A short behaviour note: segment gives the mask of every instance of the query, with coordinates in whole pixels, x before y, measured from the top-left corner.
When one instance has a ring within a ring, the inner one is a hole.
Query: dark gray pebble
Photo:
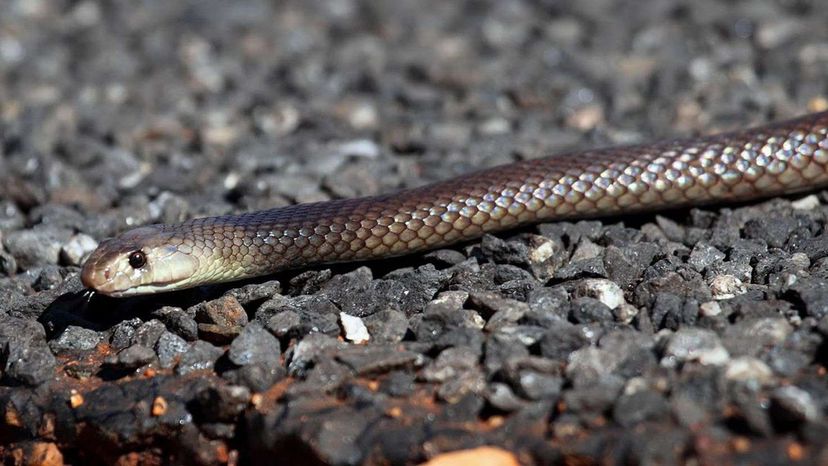
[[[49,343],[50,348],[56,353],[78,351],[86,351],[94,349],[101,340],[101,336],[97,332],[93,330],[75,326],[68,326],[57,338]]]
[[[700,242],[695,244],[689,256],[688,263],[692,268],[698,272],[702,272],[715,263],[721,261],[726,257],[724,253],[707,243]]]
[[[211,422],[234,422],[236,418],[247,406],[250,403],[251,393],[249,389],[243,386],[229,385],[219,385],[217,386],[211,386],[199,392],[195,399],[193,404],[199,420]]]
[[[151,314],[165,324],[167,329],[182,338],[188,341],[193,341],[197,339],[198,335],[198,324],[192,315],[179,307],[169,306],[164,306]]]
[[[572,320],[576,323],[580,324],[600,322],[610,322],[614,319],[612,311],[607,305],[597,299],[589,297],[581,297],[574,300],[571,304],[571,308],[570,315]]]
[[[45,382],[54,376],[56,360],[46,343],[43,327],[35,322],[17,318],[0,316],[0,360],[3,364],[0,371],[4,380],[13,384],[20,384],[35,386]]]
[[[137,317],[131,319],[122,321],[118,323],[113,327],[110,342],[113,347],[117,350],[123,349],[132,344],[136,329],[140,327],[143,323],[141,319]]]
[[[629,395],[619,397],[613,408],[613,417],[621,426],[630,427],[645,421],[657,421],[665,419],[670,415],[670,407],[663,395],[657,392],[650,390],[642,390]]]
[[[159,339],[168,330],[160,320],[153,319],[143,323],[135,329],[135,331],[131,339],[132,344],[136,344],[151,348],[155,346]]]
[[[20,230],[9,233],[4,239],[5,248],[15,259],[19,267],[26,269],[39,266],[58,264],[62,247],[68,242],[72,235],[72,230],[48,226],[42,226],[31,230]]]
[[[176,334],[169,332],[164,332],[159,338],[155,346],[156,353],[159,359],[160,366],[163,368],[169,368],[174,366],[179,356],[188,351],[189,346],[186,340]]]
[[[222,349],[204,341],[197,341],[190,344],[189,349],[183,353],[175,370],[177,374],[184,375],[197,370],[212,369],[215,363],[223,353]]]
[[[540,351],[543,356],[554,360],[565,361],[573,351],[590,344],[589,339],[585,336],[583,327],[563,321],[560,321],[549,327],[546,333],[540,342]]]
[[[402,340],[408,331],[408,320],[403,312],[397,310],[390,309],[377,312],[363,319],[373,341],[380,343],[396,343]]]
[[[423,357],[417,353],[403,350],[398,350],[395,346],[390,346],[372,345],[374,346],[350,346],[341,350],[336,353],[336,358],[349,367],[357,374],[371,374],[387,372],[401,368],[410,367],[417,367],[423,363]]]
[[[777,389],[772,393],[770,410],[774,421],[779,429],[784,431],[796,427],[805,422],[814,422],[822,416],[821,410],[818,404],[807,391],[795,386],[785,386]]]
[[[229,360],[238,366],[242,366],[253,363],[259,363],[278,364],[280,360],[281,350],[279,340],[259,324],[255,321],[245,326],[240,335],[233,340],[230,346],[228,353]]]

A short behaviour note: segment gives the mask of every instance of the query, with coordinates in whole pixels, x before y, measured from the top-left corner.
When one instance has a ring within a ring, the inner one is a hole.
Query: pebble
[[[772,404],[770,409],[778,416],[779,422],[797,424],[804,422],[813,422],[817,420],[821,417],[821,409],[811,395],[807,391],[792,385],[778,388],[772,392],[771,397]]]
[[[719,275],[710,279],[709,284],[713,299],[722,300],[731,299],[736,296],[746,292],[746,288],[738,278],[731,275]]]
[[[613,315],[616,321],[623,324],[631,324],[638,315],[639,309],[632,305],[625,302],[613,310]]]
[[[502,449],[488,446],[460,451],[443,453],[436,456],[423,464],[423,466],[459,466],[466,465],[487,466],[518,466],[521,464],[516,457],[512,453]]]
[[[673,367],[680,363],[697,362],[703,365],[711,365],[718,366],[726,364],[730,358],[728,351],[722,344],[718,336],[712,331],[696,328],[683,328],[666,337],[666,342],[661,362],[662,366]]]
[[[441,352],[435,360],[424,368],[421,373],[422,380],[433,382],[444,382],[455,378],[466,371],[477,370],[477,363],[479,355],[472,351],[470,351],[466,348],[459,347],[457,348],[448,348]]]
[[[119,350],[125,348],[131,344],[137,328],[141,326],[143,322],[140,318],[136,317],[131,319],[122,321],[118,323],[113,327],[110,342],[114,349]]]
[[[169,330],[180,337],[188,341],[195,341],[198,336],[198,329],[196,320],[189,313],[178,307],[170,306],[164,306],[153,312],[152,315],[160,320],[165,326]]]
[[[280,360],[281,350],[279,340],[275,337],[257,322],[252,322],[246,326],[232,342],[228,352],[228,359],[235,364],[239,366],[244,366],[253,363],[279,364]]]
[[[808,195],[796,200],[791,202],[791,206],[795,209],[800,210],[813,210],[819,207],[821,203],[816,195]]]
[[[159,319],[152,319],[145,322],[136,328],[130,340],[132,344],[140,345],[151,348],[155,346],[159,339],[167,330],[164,324]]]
[[[249,322],[246,312],[239,301],[233,296],[225,296],[218,299],[207,302],[197,308],[195,315],[199,336],[213,343],[219,344],[228,343],[238,336],[242,329]]]
[[[575,381],[580,384],[600,379],[612,373],[620,362],[622,355],[612,354],[603,349],[592,347],[584,347],[570,353],[566,370],[566,374],[569,379]]]
[[[693,247],[688,260],[688,265],[700,273],[715,263],[721,261],[726,257],[725,254],[710,244],[700,242]]]
[[[117,370],[133,370],[144,366],[156,360],[156,354],[153,349],[139,344],[135,344],[122,350],[112,358],[106,361],[108,365]]]
[[[4,199],[0,201],[0,231],[8,232],[20,229],[25,225],[25,218],[16,204],[10,200]],[[0,236],[0,240],[2,240],[2,236]]]
[[[793,331],[793,328],[786,319],[777,317],[763,317],[759,318],[746,318],[729,327],[725,330],[723,342],[731,353],[737,355],[743,355],[756,356],[760,354],[767,348],[783,344]]]
[[[76,234],[70,238],[66,244],[64,244],[60,252],[60,260],[67,265],[81,266],[86,256],[92,252],[99,244],[90,235],[82,234]]]
[[[161,368],[170,368],[174,366],[177,361],[179,356],[188,351],[189,346],[186,340],[178,335],[170,332],[164,332],[159,338],[155,346],[155,348]]]
[[[617,401],[613,409],[613,417],[621,426],[630,427],[645,421],[655,421],[666,419],[670,414],[670,407],[666,399],[661,394],[651,390],[641,390],[628,395],[622,395]]]
[[[0,274],[8,276],[14,276],[17,272],[18,268],[17,263],[14,257],[9,253],[2,248],[2,244],[0,244]],[[2,240],[2,235],[0,235],[0,243]]]
[[[199,370],[213,369],[215,363],[223,353],[222,349],[204,341],[197,341],[190,344],[188,350],[183,353],[175,369],[176,374],[183,375]]]
[[[422,365],[424,361],[421,355],[412,351],[401,350],[392,346],[350,346],[337,352],[336,358],[352,369],[358,375],[385,373],[394,370],[407,367],[414,367]]]
[[[251,392],[247,387],[235,385],[220,385],[218,386],[210,386],[199,392],[195,398],[193,405],[199,419],[204,421],[217,422],[228,422],[232,423],[236,422],[238,416],[249,405],[251,398]]]
[[[515,394],[509,385],[502,383],[495,382],[490,384],[486,396],[487,401],[496,408],[503,411],[509,412],[517,410],[521,408],[525,405],[525,401],[515,395]]]
[[[232,297],[243,306],[250,306],[263,303],[269,299],[278,298],[282,288],[281,283],[277,280],[272,280],[262,283],[249,284],[229,290],[225,295],[226,299]]]
[[[96,331],[76,326],[70,325],[62,332],[58,338],[50,342],[49,347],[57,353],[76,351],[87,351],[96,348],[102,337]]]
[[[362,319],[358,317],[352,316],[345,313],[340,313],[340,320],[344,333],[345,339],[356,344],[367,343],[370,339],[370,335],[366,326]]]
[[[771,383],[773,379],[773,374],[770,368],[761,360],[751,357],[738,357],[731,360],[725,365],[724,372],[725,378],[730,381],[736,382],[749,383],[760,387]]]
[[[283,338],[288,336],[292,333],[298,333],[301,325],[301,318],[298,313],[291,311],[284,311],[273,315],[268,321],[266,327],[269,331],[279,338]]]
[[[373,314],[363,319],[362,320],[371,338],[378,343],[396,343],[402,341],[409,329],[409,322],[405,314],[401,311],[390,309],[386,309]]]
[[[566,361],[573,352],[585,346],[589,345],[590,341],[585,334],[582,328],[564,321],[551,325],[540,342],[540,350],[542,355],[553,360]]]
[[[619,286],[610,280],[602,279],[587,279],[581,281],[575,289],[574,294],[577,297],[586,297],[595,298],[611,310],[615,309],[625,303],[623,292]]]
[[[816,278],[800,280],[789,288],[791,298],[802,305],[805,315],[819,319],[828,314],[828,280]]]
[[[719,303],[714,301],[711,301],[703,303],[699,306],[700,311],[700,315],[708,317],[714,317],[719,315],[722,313],[722,309]]]
[[[26,269],[47,265],[55,265],[59,262],[61,250],[69,241],[72,235],[71,230],[42,226],[34,229],[13,231],[7,234],[4,239],[5,248],[15,259],[19,267]]]
[[[57,362],[46,342],[43,327],[35,322],[12,317],[0,316],[0,370],[3,380],[8,383],[35,386],[42,384],[53,377]]]

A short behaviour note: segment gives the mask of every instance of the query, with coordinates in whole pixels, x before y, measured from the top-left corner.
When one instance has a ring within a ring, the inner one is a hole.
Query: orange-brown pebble
[[[152,412],[151,410],[153,416],[159,416],[164,415],[167,411],[168,405],[166,401],[163,397],[159,396],[153,400],[152,407]]]
[[[70,393],[69,402],[70,407],[74,409],[80,406],[84,403],[84,398],[80,393],[73,389]]]
[[[29,456],[26,461],[26,466],[62,466],[64,462],[62,454],[55,443],[47,442],[38,442],[33,445]]]
[[[4,421],[5,425],[13,427],[22,427],[22,422],[19,413],[15,407],[10,403],[6,407],[4,414]]]
[[[814,112],[819,112],[823,111],[828,110],[828,98],[821,96],[812,98],[807,105],[809,111]]]
[[[751,444],[750,440],[745,437],[738,436],[734,438],[731,443],[735,451],[739,453],[744,453],[750,450]]]
[[[505,421],[504,417],[502,416],[492,416],[488,419],[487,423],[489,427],[494,428],[500,427]]]
[[[804,456],[804,448],[799,442],[793,442],[788,445],[787,450],[788,457],[792,461],[801,461]]]
[[[519,466],[520,464],[514,454],[508,451],[498,448],[485,446],[472,449],[452,452],[440,454],[422,465],[424,466]]]

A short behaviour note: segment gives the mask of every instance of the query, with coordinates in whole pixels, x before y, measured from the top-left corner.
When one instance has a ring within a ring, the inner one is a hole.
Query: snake
[[[81,268],[81,281],[88,290],[114,297],[151,294],[245,279],[324,264],[381,259],[446,247],[491,233],[520,227],[528,224],[751,200],[816,189],[828,185],[828,111],[746,129],[642,144],[563,153],[543,158],[528,159],[467,174],[435,183],[381,195],[292,205],[235,215],[196,218],[180,223],[142,226],[101,242]]]

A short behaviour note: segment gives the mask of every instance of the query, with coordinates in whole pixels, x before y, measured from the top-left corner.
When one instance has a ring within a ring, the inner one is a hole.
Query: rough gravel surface
[[[412,257],[284,273],[260,280],[122,301],[82,293],[77,267],[98,241],[138,225],[307,202],[387,192],[502,163],[573,149],[632,143],[736,128],[828,108],[828,10],[819,0],[599,0],[189,1],[179,2],[0,0],[0,457],[5,464],[404,464],[771,464],[828,462],[828,201],[826,193],[643,215],[546,224]]]

